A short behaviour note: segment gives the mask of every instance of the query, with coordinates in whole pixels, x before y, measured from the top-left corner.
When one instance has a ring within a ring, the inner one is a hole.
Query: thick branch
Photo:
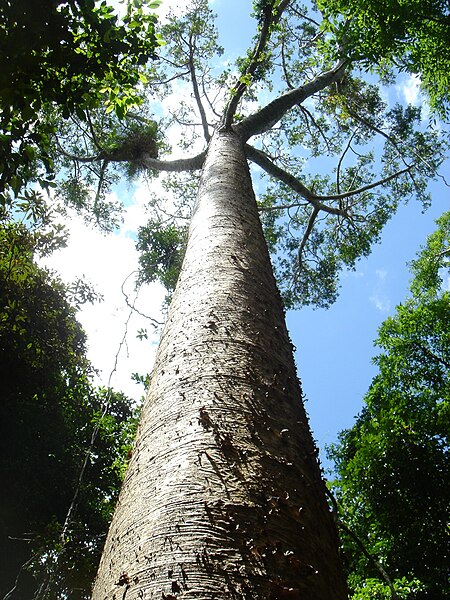
[[[269,130],[294,106],[303,102],[308,98],[327,87],[332,83],[338,81],[342,76],[343,68],[344,70],[347,61],[340,61],[330,70],[319,75],[309,82],[292,90],[287,91],[260,110],[244,119],[234,127],[235,131],[246,141],[251,137]]]
[[[64,150],[59,141],[60,140],[55,140],[58,147],[59,152],[65,157],[71,160],[81,163],[93,163],[104,158],[104,153],[102,152],[94,156],[89,156],[87,157],[74,155]]]
[[[223,128],[228,129],[230,128],[239,103],[248,86],[247,79],[251,79],[254,75],[259,65],[260,60],[266,48],[273,26],[277,24],[281,17],[283,12],[289,4],[290,0],[282,0],[275,9],[273,4],[267,6],[264,10],[262,23],[260,29],[260,33],[250,63],[238,84],[232,91],[231,98],[226,108],[223,120]]]
[[[126,157],[124,153],[120,154],[113,152],[111,154],[101,153],[95,156],[87,157],[78,156],[68,153],[59,145],[59,149],[63,155],[77,162],[88,163],[93,163],[102,160],[106,162],[135,162],[136,160],[146,168],[157,171],[164,171],[177,172],[199,170],[201,169],[206,155],[206,150],[190,158],[184,159],[179,159],[166,161],[154,158],[149,155],[144,153],[137,158]]]
[[[298,179],[283,169],[274,164],[263,152],[254,148],[247,143],[245,148],[248,158],[257,164],[262,168],[270,175],[278,179],[287,185],[295,192],[304,198],[316,209],[332,214],[346,216],[346,214],[343,210],[323,204],[314,193],[310,190]]]
[[[199,170],[202,168],[206,155],[206,150],[195,156],[187,159],[179,159],[167,161],[156,159],[144,154],[140,159],[140,161],[146,168],[158,171],[166,171],[177,172]]]
[[[294,191],[303,197],[314,207],[327,213],[348,217],[348,215],[344,210],[323,204],[324,201],[335,200],[342,200],[368,191],[384,184],[411,170],[412,166],[409,166],[386,177],[356,189],[337,194],[323,195],[316,195],[295,177],[286,171],[276,165],[261,151],[256,149],[248,144],[245,147],[248,158],[257,164],[262,168],[270,175],[278,179],[287,185]],[[273,209],[292,208],[297,204],[291,204],[288,206],[277,206]]]

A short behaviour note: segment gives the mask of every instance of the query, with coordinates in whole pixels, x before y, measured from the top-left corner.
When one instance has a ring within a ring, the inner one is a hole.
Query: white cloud
[[[416,75],[407,75],[399,84],[395,86],[398,95],[401,99],[414,106],[421,106],[422,110],[422,116],[424,119],[428,118],[430,111],[429,105],[421,90],[421,79]]]
[[[390,311],[390,301],[387,295],[376,292],[370,296],[369,301],[374,305],[376,309],[382,312],[386,313]]]
[[[387,284],[388,270],[381,268],[375,269],[375,274],[376,282],[372,293],[369,298],[370,303],[374,305],[376,309],[381,312],[386,313],[390,311],[391,305],[389,297],[385,290]]]
[[[134,279],[130,274],[138,269],[138,256],[134,241],[129,234],[130,230],[134,231],[144,207],[132,202],[125,215],[125,227],[115,234],[106,235],[86,225],[76,213],[71,214],[68,223],[70,238],[67,247],[57,251],[42,262],[48,267],[58,272],[64,281],[70,282],[83,275],[105,299],[101,303],[83,305],[77,316],[88,336],[88,356],[95,368],[99,370],[99,384],[107,386],[117,361],[117,367],[111,379],[111,386],[138,400],[144,389],[131,380],[131,373],[136,372],[144,375],[151,371],[159,335],[155,332],[148,319],[131,310],[127,304],[124,291],[132,304],[135,298]],[[141,288],[135,306],[140,312],[157,320],[162,320],[160,307],[166,292],[157,283]],[[138,329],[147,329],[149,338],[141,342],[136,336]]]
[[[364,277],[365,275],[364,271],[358,270],[360,269],[352,270],[348,269],[343,271],[341,277],[344,278],[359,279]]]
[[[402,99],[408,103],[416,106],[421,104],[422,100],[420,87],[421,83],[419,77],[415,75],[409,75],[400,83],[395,86],[397,93]]]

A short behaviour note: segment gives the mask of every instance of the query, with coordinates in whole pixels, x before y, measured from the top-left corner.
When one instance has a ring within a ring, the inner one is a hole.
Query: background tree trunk
[[[92,599],[158,599],[302,598],[309,600],[338,600],[347,597],[339,563],[336,531],[326,504],[323,484],[305,414],[282,309],[260,223],[242,142],[231,132],[217,133],[210,144],[191,227],[185,260],[165,326],[130,465],[107,540]]]

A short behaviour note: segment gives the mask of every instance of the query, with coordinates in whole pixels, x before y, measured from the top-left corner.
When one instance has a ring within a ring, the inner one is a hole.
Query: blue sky
[[[450,190],[443,185],[432,185],[433,204],[424,215],[418,202],[402,207],[386,227],[380,244],[375,247],[369,258],[359,261],[356,271],[343,275],[340,295],[336,303],[328,310],[313,310],[308,308],[288,313],[287,322],[293,342],[297,349],[295,356],[299,374],[307,400],[306,406],[314,436],[321,450],[321,459],[324,464],[329,465],[324,459],[324,446],[336,440],[337,432],[352,425],[355,417],[362,407],[362,401],[376,370],[370,359],[378,353],[373,344],[379,326],[407,296],[410,278],[407,263],[414,258],[420,246],[425,244],[426,238],[434,229],[434,222],[450,204]],[[448,180],[450,177],[450,169],[448,162],[445,168]]]
[[[362,405],[362,399],[376,371],[370,360],[376,352],[372,344],[380,324],[406,296],[410,277],[407,266],[434,227],[434,220],[449,206],[450,190],[441,182],[432,184],[433,204],[424,215],[418,202],[402,207],[386,228],[380,245],[376,246],[370,258],[358,262],[356,271],[343,274],[339,300],[328,311],[307,309],[288,313],[287,322],[293,343],[297,348],[295,356],[307,403],[313,434],[321,450],[321,457],[324,464],[324,447],[335,440],[339,431],[351,426]],[[131,316],[121,291],[122,283],[137,266],[137,254],[134,248],[135,231],[144,221],[148,190],[142,185],[130,192],[124,184],[113,193],[126,199],[128,205],[123,228],[113,236],[106,237],[86,228],[77,215],[72,215],[70,245],[46,261],[69,281],[84,274],[106,298],[102,304],[84,307],[80,319],[88,334],[91,360],[100,371],[100,383],[107,385],[112,374],[112,385],[133,397],[139,397],[141,390],[129,379],[132,372],[150,372],[159,336],[136,313]],[[233,60],[247,49],[254,31],[254,21],[249,17],[251,0],[215,0],[212,5],[219,15],[220,40],[225,49],[224,59]],[[156,285],[142,291],[136,308],[158,319],[164,291]],[[400,96],[407,94],[414,98],[415,83],[404,78],[396,93]],[[140,328],[149,328],[149,340],[138,341],[135,334]],[[134,295],[131,277],[124,286],[128,294]],[[441,172],[450,182],[450,167],[448,162]],[[171,3],[166,0],[165,9]]]

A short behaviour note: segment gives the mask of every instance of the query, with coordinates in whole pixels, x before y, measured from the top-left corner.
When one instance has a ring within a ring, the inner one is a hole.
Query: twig
[[[389,587],[391,596],[394,600],[398,599],[394,586],[389,576],[383,567],[368,550],[363,541],[339,518],[339,506],[337,500],[332,492],[325,486],[326,493],[333,505],[333,512],[337,525],[347,533],[357,544],[360,549],[363,553],[377,569]]]
[[[29,565],[37,558],[37,555],[35,554],[27,561],[22,565],[21,566],[19,570],[14,583],[14,587],[8,592],[6,594],[3,598],[3,600],[9,600],[12,596],[12,595],[17,588],[22,571]]]
[[[315,221],[319,213],[319,209],[313,206],[310,216],[307,227],[304,234],[298,250],[298,265],[300,270],[302,263],[302,254],[307,241],[311,233],[314,226]]]

